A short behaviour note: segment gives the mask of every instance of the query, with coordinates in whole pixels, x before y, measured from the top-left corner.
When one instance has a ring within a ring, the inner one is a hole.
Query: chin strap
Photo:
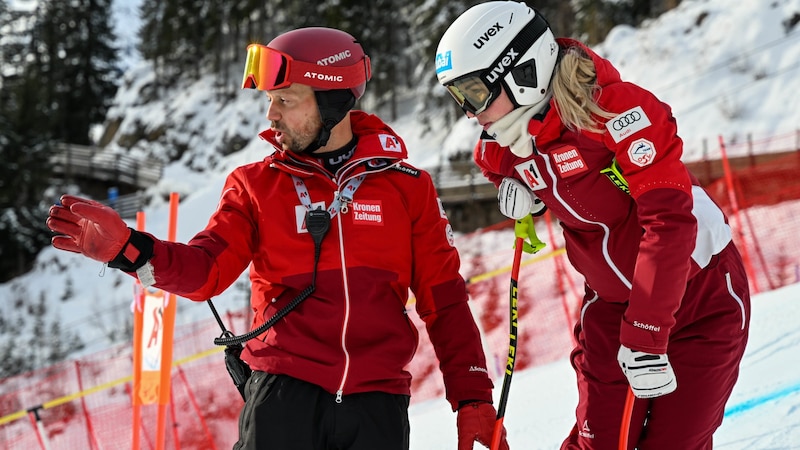
[[[322,123],[322,128],[315,143],[314,141],[303,153],[312,153],[318,149],[326,145],[331,135],[331,131],[349,112],[355,104],[356,99],[351,90],[347,89],[338,89],[340,90],[319,91],[315,91],[315,95]]]

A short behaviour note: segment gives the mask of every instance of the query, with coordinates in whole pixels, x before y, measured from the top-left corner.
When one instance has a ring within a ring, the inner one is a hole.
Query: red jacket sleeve
[[[668,106],[657,99],[649,92],[631,83],[617,83],[603,88],[598,102],[606,110],[620,113],[605,123],[604,143],[613,151],[627,181],[637,209],[637,216],[643,232],[636,261],[628,308],[624,316],[621,332],[621,343],[636,350],[658,353],[666,353],[669,334],[675,322],[674,315],[680,305],[684,294],[697,232],[697,222],[692,212],[693,204],[690,175],[681,160],[683,144],[677,133],[676,122]]]
[[[637,199],[637,210],[640,224],[644,230],[640,245],[633,277],[629,305],[623,317],[620,340],[622,344],[632,349],[654,353],[666,353],[670,332],[675,323],[674,315],[681,304],[684,295],[690,267],[690,259],[694,246],[698,223],[691,213],[692,197],[684,192],[672,189],[657,189],[648,191]]]
[[[409,206],[413,222],[412,240],[414,260],[414,267],[411,287],[416,297],[416,307],[419,315],[425,323],[442,371],[446,390],[446,396],[454,411],[462,400],[481,400],[491,402],[493,385],[488,375],[485,357],[478,329],[469,307],[465,282],[459,272],[460,260],[453,242],[452,230],[428,174],[425,174],[424,192],[418,192]]]
[[[480,169],[485,177],[498,188],[504,177],[501,170],[503,159],[505,155],[513,155],[509,150],[501,147],[495,142],[488,142],[480,139],[473,150],[473,160]]]
[[[186,244],[156,240],[152,262],[157,287],[164,290],[193,300],[202,301],[220,294],[234,282],[247,267],[251,260],[256,239],[255,225],[252,220],[248,191],[238,171],[234,171],[227,177],[217,209],[211,217],[205,229],[197,234]]]

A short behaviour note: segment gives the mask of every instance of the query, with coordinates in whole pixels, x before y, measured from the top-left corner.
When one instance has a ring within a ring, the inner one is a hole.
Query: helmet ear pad
[[[508,94],[515,105],[525,106],[541,104],[549,98],[547,94],[559,56],[559,48],[549,28],[545,33],[523,56],[520,61],[503,79],[504,83],[508,89]]]
[[[356,98],[351,89],[337,89],[333,90],[322,91],[318,90],[314,91],[322,124],[322,128],[317,143],[319,147],[326,145],[329,138],[331,130],[344,118],[355,105]]]
[[[532,58],[517,65],[512,70],[507,76],[502,79],[502,85],[505,90],[515,109],[520,107],[529,105],[526,101],[528,96],[523,95],[527,89],[535,89],[538,85],[538,79],[536,69],[536,60]],[[544,88],[539,91],[542,95],[546,92]]]
[[[535,58],[521,63],[512,69],[511,74],[516,85],[523,87],[527,87],[534,88],[538,87],[538,83]]]

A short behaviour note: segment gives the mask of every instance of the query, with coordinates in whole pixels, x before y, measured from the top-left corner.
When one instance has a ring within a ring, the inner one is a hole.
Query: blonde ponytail
[[[594,64],[590,57],[582,50],[576,47],[572,47],[564,50],[556,69],[551,86],[561,120],[569,129],[579,131],[583,130],[596,133],[603,133],[605,128],[598,124],[597,118],[612,118],[614,114],[604,110],[596,103],[595,96],[599,88],[596,83],[596,73]]]

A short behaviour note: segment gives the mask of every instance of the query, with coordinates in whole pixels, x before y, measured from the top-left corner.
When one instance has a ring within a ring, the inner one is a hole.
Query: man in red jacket
[[[403,141],[380,118],[352,109],[371,75],[370,61],[358,42],[346,32],[325,28],[302,28],[278,36],[267,45],[249,45],[242,87],[265,91],[270,104],[267,114],[272,126],[259,135],[276,150],[262,161],[239,167],[228,176],[217,208],[205,229],[186,244],[167,242],[128,228],[114,211],[90,200],[67,196],[51,209],[47,224],[57,234],[52,244],[59,249],[77,252],[137,276],[141,282],[196,301],[206,300],[226,290],[248,266],[252,284],[253,334],[241,355],[253,371],[245,389],[246,402],[240,416],[238,449],[297,449],[404,450],[409,448],[408,408],[411,376],[405,369],[417,349],[416,329],[405,313],[410,289],[440,361],[448,400],[457,414],[459,450],[471,449],[474,441],[489,443],[495,420],[492,392],[478,330],[470,311],[451,230],[428,173],[402,162],[408,155]],[[269,320],[287,312],[280,320]]]
[[[545,18],[522,2],[494,1],[474,6],[455,20],[442,37],[436,55],[436,75],[471,119],[475,118],[485,131],[473,157],[485,176],[499,187],[500,211],[519,220],[546,206],[561,225],[570,262],[584,276],[586,293],[575,332],[577,345],[572,354],[579,394],[575,426],[561,449],[617,450],[628,389],[636,396],[627,447],[652,450],[711,450],[713,434],[723,419],[724,407],[734,386],[747,340],[750,311],[748,281],[724,215],[681,162],[682,143],[669,107],[643,88],[623,81],[614,67],[583,44],[570,39],[555,39]]]

